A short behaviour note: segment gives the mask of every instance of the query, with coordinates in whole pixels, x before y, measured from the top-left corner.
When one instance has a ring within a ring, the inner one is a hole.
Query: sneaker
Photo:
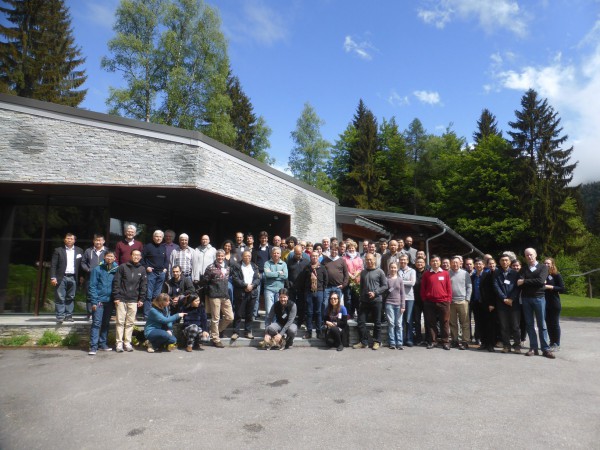
[[[340,344],[336,349],[336,351],[343,351],[344,348],[342,344]]]
[[[176,344],[170,344],[168,345],[167,346],[167,350],[168,352],[172,352],[176,350]]]
[[[188,352],[192,352],[192,347],[193,346],[189,345],[186,347],[186,351]]]
[[[501,353],[507,354],[505,353],[510,353],[510,347],[503,347],[501,351]]]
[[[300,327],[301,330],[305,331],[307,329],[305,324],[302,324]]]
[[[372,350],[378,350],[380,347],[380,343],[376,342],[374,342],[372,348]]]
[[[96,350],[93,350],[93,349],[89,351],[88,354],[89,355],[96,355]]]
[[[215,341],[217,342],[213,342],[214,347],[219,348],[224,348],[224,346],[222,342],[220,341]]]
[[[433,349],[434,347],[433,343],[427,343],[426,346],[427,349]]]
[[[147,345],[147,352],[150,353],[154,353],[155,351],[152,345],[148,342]]]
[[[111,347],[105,347],[103,348],[98,349],[101,351],[108,352],[109,352],[113,350]]]
[[[461,350],[465,350],[465,348],[463,344],[462,343],[458,343],[457,346],[458,349]]]
[[[68,316],[70,317],[66,317],[65,320],[67,322],[74,322],[74,320],[72,316]]]
[[[352,345],[353,349],[363,349],[368,347],[367,345],[362,343],[363,342],[359,342],[359,343]]]
[[[125,351],[123,349],[123,345],[124,344],[120,343],[116,345],[116,352],[121,352]]]
[[[395,350],[396,348],[396,346],[394,345],[389,345],[389,349],[391,350]]]
[[[396,349],[399,350],[404,350],[404,347],[403,346],[399,344],[399,345],[396,346]]]
[[[62,325],[62,324],[64,320],[62,319],[56,319],[56,324],[58,325]]]
[[[234,341],[238,339],[239,338],[239,334],[236,332],[234,332],[231,337],[231,341]]]
[[[251,340],[255,338],[254,337],[252,333],[250,332],[246,333],[245,333],[244,337]]]
[[[126,344],[125,346],[125,350],[128,352],[133,352],[134,350],[132,345],[130,344]]]
[[[445,350],[449,350],[448,351],[450,350],[450,346],[447,344],[443,344],[442,348]]]
[[[554,344],[550,347],[550,351],[552,352],[556,352],[560,351],[560,346],[556,344]]]

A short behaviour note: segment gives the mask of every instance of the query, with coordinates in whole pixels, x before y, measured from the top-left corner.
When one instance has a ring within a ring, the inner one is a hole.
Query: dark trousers
[[[297,309],[297,314],[295,320],[299,328],[300,324],[306,323],[306,300],[304,291],[293,288],[289,288],[289,299],[293,301],[296,305]]]
[[[333,347],[339,347],[342,342],[342,331],[336,326],[328,327],[326,332],[326,336],[325,336],[328,346]]]
[[[480,330],[481,334],[481,339],[482,345],[485,345],[487,347],[492,347],[496,344],[497,334],[497,307],[493,311],[489,311],[489,306],[486,305],[482,305],[482,325]]]
[[[376,342],[381,343],[380,334],[381,336],[381,320],[382,302],[360,302],[358,310],[358,319],[359,339],[363,344],[368,345],[369,337],[366,325],[368,315],[371,313],[374,322],[373,339]]]
[[[510,339],[513,339],[515,348],[520,348],[520,342],[521,332],[520,328],[521,312],[520,308],[511,307],[504,305],[502,305],[497,308],[497,313],[500,325],[500,332],[504,348],[510,347]]]
[[[440,321],[440,329],[439,336],[441,339],[442,343],[447,344],[449,341],[450,328],[449,330],[450,306],[450,302],[438,302],[424,301],[424,311],[428,342],[434,344],[437,342],[438,333],[437,322]]]
[[[560,326],[559,319],[562,307],[559,299],[551,298],[546,300],[546,321],[547,329],[549,337],[549,344],[552,345],[556,344],[556,345],[560,346],[561,331]]]
[[[244,319],[244,329],[245,333],[251,333],[254,316],[254,309],[258,293],[257,289],[254,289],[250,292],[243,291],[240,293],[236,292],[235,299],[235,305],[233,327],[234,331],[238,332],[240,329],[241,320]]]
[[[414,343],[418,344],[423,341],[423,337],[421,319],[424,314],[424,310],[423,301],[419,299],[419,300],[415,299],[413,309],[413,315],[412,319],[413,321],[414,339]]]
[[[481,301],[474,302],[470,302],[472,309],[474,320],[475,321],[474,334],[471,335],[477,340],[482,340],[482,328],[484,320],[484,308],[487,309],[487,306],[482,305]]]

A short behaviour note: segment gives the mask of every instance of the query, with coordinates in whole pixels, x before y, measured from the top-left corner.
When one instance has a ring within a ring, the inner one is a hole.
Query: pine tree
[[[413,175],[412,184],[412,192],[411,196],[412,200],[412,213],[416,215],[418,211],[421,212],[420,207],[421,199],[419,185],[425,180],[421,180],[418,176],[417,166],[425,150],[425,143],[428,137],[426,132],[421,122],[418,118],[415,118],[409,125],[407,129],[403,133],[410,162],[411,170]]]
[[[480,141],[487,137],[494,135],[502,138],[502,132],[498,130],[497,120],[494,114],[492,114],[487,108],[483,110],[479,119],[477,122],[477,131],[473,133],[475,145],[479,144]]]
[[[325,172],[326,164],[330,154],[329,149],[331,144],[322,137],[320,129],[324,122],[309,103],[305,103],[301,116],[298,118],[295,130],[291,132],[291,137],[295,144],[291,151],[288,165],[293,175],[297,178],[315,187],[322,188],[318,183],[323,181],[321,173]]]
[[[520,196],[523,217],[532,224],[532,244],[538,247],[543,253],[552,246],[560,246],[560,242],[552,242],[560,209],[569,194],[568,186],[572,180],[576,163],[569,163],[573,148],[562,149],[563,144],[568,140],[568,135],[561,135],[562,129],[558,115],[545,99],[540,99],[536,91],[530,88],[521,99],[522,110],[515,112],[517,121],[508,123],[513,130],[508,132],[512,139],[512,144],[515,169],[519,175],[518,191]]]
[[[7,40],[0,42],[0,91],[11,93],[20,96],[71,106],[78,106],[83,100],[88,90],[78,90],[86,80],[85,70],[77,70],[85,61],[75,43],[70,25],[70,16],[67,8],[62,0],[5,0],[9,7],[1,7],[0,12],[4,13],[13,27],[0,26],[0,34]]]

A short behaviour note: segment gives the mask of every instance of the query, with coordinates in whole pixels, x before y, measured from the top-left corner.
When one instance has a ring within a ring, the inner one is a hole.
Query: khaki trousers
[[[131,344],[132,333],[137,311],[137,302],[131,302],[129,303],[121,301],[116,306],[116,344]]]
[[[234,319],[231,302],[229,298],[208,298],[209,312],[211,316],[210,327],[210,337],[213,342],[220,342],[219,334],[229,326]],[[224,316],[220,319],[221,314]]]
[[[460,302],[452,302],[450,306],[450,318],[449,320],[450,324],[451,338],[453,342],[458,342],[458,328],[459,322],[462,332],[462,342],[469,342],[471,337],[470,334],[469,307],[469,302],[465,300]]]

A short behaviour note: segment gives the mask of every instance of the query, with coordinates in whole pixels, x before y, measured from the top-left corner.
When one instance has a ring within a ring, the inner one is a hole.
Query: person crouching
[[[197,345],[199,350],[203,350],[201,344],[201,339],[207,340],[209,336],[207,329],[207,317],[205,309],[198,295],[194,294],[190,294],[185,297],[180,307],[180,312],[185,314],[183,321],[183,335],[186,340],[186,351],[191,352],[194,346]]]
[[[294,302],[289,300],[289,294],[287,289],[283,288],[278,291],[278,301],[273,304],[267,315],[265,323],[266,328],[264,340],[259,343],[259,348],[277,348],[281,350],[291,348],[297,332],[297,326],[294,322],[297,312],[297,308]]]
[[[186,315],[185,311],[171,315],[169,313],[169,307],[171,300],[168,294],[160,293],[152,302],[152,307],[148,313],[144,333],[146,338],[149,342],[147,351],[152,354],[156,348],[160,348],[165,345],[168,351],[173,351],[176,347],[177,340],[172,331],[173,323]]]

